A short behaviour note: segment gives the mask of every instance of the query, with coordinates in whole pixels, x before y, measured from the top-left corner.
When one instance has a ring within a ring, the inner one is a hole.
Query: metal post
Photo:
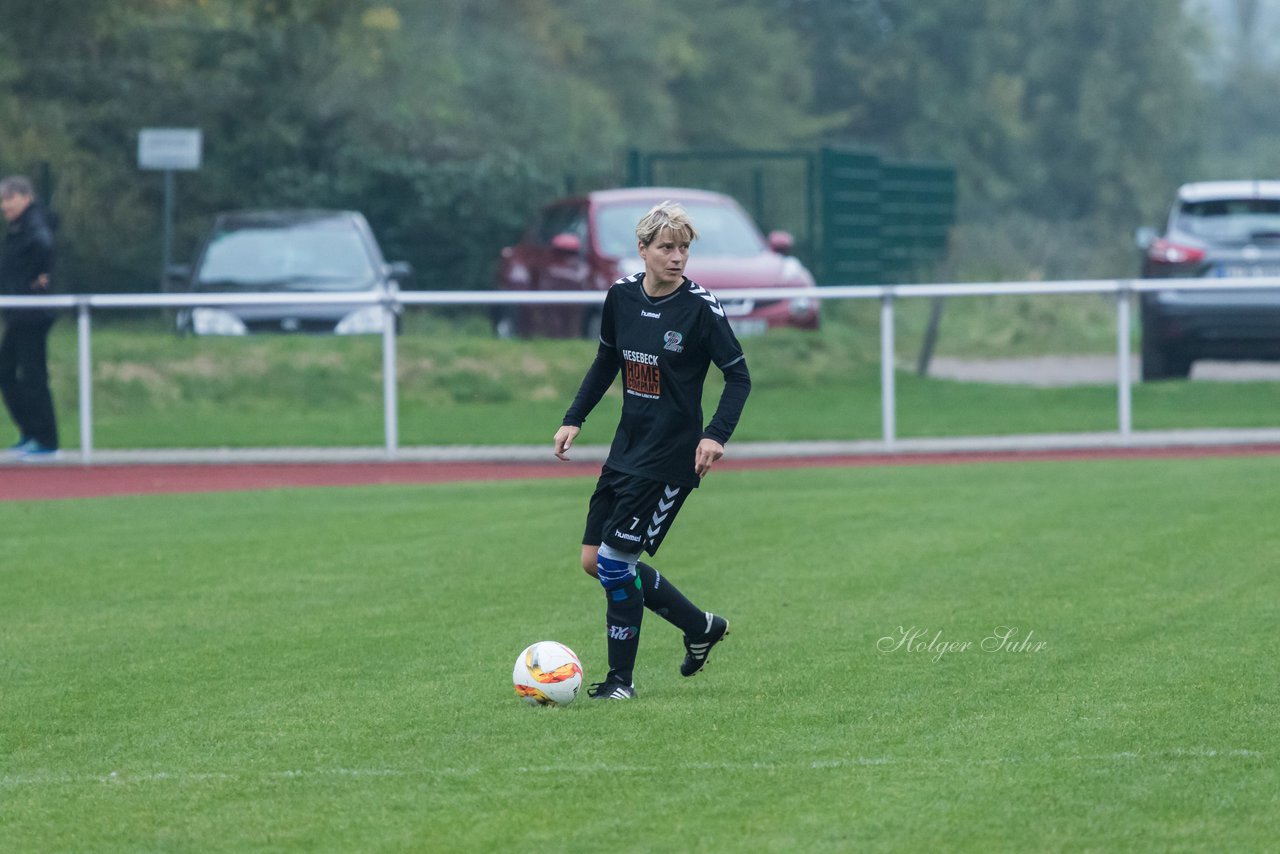
[[[770,229],[773,225],[765,225],[768,221],[765,215],[764,197],[765,199],[764,173],[762,167],[756,167],[752,172],[752,203],[754,216],[756,223]]]
[[[1131,336],[1130,297],[1131,283],[1127,281],[1120,281],[1116,292],[1117,356],[1118,429],[1122,438],[1129,438],[1132,431],[1132,382],[1130,366]]]
[[[173,170],[167,169],[164,172],[164,189],[162,239],[162,265],[160,277],[160,288],[162,292],[167,290],[169,270],[172,264],[172,250],[173,224],[175,201],[175,183]]]
[[[390,293],[386,292],[382,303],[383,319],[382,342],[385,452],[388,459],[396,459],[398,449],[397,365],[396,352],[396,311]]]
[[[895,361],[893,289],[886,289],[881,304],[880,326],[881,338],[882,429],[883,442],[887,445],[893,445],[896,436],[895,414],[896,410],[895,389]]]
[[[826,277],[825,258],[818,252],[819,240],[817,229],[817,220],[818,168],[817,155],[811,152],[805,155],[805,219],[806,237],[803,256],[811,269]]]
[[[93,453],[92,398],[92,372],[89,300],[81,300],[77,307],[78,371],[78,398],[81,458],[84,465],[91,462]]]
[[[936,344],[946,297],[932,297],[930,316],[917,362],[917,375],[921,377],[927,377]]]

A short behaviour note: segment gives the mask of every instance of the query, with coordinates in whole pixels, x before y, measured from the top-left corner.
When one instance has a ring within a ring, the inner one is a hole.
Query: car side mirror
[[[775,230],[768,233],[767,241],[769,246],[774,252],[785,255],[791,253],[794,248],[795,242],[793,235],[789,232],[781,230]]]
[[[579,254],[581,250],[581,239],[576,235],[568,233],[561,233],[554,236],[551,242],[552,249],[558,252],[569,254]]]
[[[164,277],[164,285],[165,289],[170,291],[180,289],[185,290],[192,272],[192,267],[188,264],[172,264],[165,268]]]
[[[409,262],[403,261],[390,262],[386,266],[386,273],[387,277],[398,282],[402,282],[412,277],[412,266]]]
[[[1150,227],[1144,226],[1136,229],[1135,234],[1135,243],[1138,248],[1144,251],[1148,249],[1156,240],[1156,233],[1154,229]]]

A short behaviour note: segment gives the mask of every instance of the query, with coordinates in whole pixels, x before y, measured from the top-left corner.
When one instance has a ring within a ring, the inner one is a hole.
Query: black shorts
[[[605,542],[618,551],[630,553],[642,551],[654,556],[691,488],[626,474],[604,467],[591,498],[583,540],[584,545],[599,545]]]

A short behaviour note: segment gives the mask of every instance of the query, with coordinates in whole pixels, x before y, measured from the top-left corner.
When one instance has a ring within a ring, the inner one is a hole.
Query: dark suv
[[[1179,188],[1163,237],[1148,227],[1137,230],[1137,244],[1145,252],[1141,271],[1144,278],[1234,278],[1280,275],[1280,181],[1223,181],[1186,184]],[[1155,291],[1141,294],[1142,379],[1149,380],[1188,376],[1195,359],[1280,359],[1280,290],[1208,290],[1204,291]]]

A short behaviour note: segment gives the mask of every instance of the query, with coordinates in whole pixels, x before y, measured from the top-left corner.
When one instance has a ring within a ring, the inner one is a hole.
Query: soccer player
[[[751,388],[744,355],[716,296],[683,276],[691,245],[698,235],[683,207],[670,201],[654,206],[637,224],[636,234],[644,271],[614,282],[605,298],[598,351],[554,439],[554,454],[564,461],[586,418],[621,371],[624,402],[612,446],[590,500],[581,554],[582,568],[602,584],[605,594],[609,670],[605,680],[591,687],[588,694],[599,699],[634,699],[633,670],[646,606],[683,631],[686,654],[679,671],[686,677],[701,671],[711,650],[729,631],[725,618],[698,608],[641,557],[655,554],[689,493],[723,455]],[[705,377],[712,361],[722,372],[726,383],[713,418],[704,428],[701,404]]]

